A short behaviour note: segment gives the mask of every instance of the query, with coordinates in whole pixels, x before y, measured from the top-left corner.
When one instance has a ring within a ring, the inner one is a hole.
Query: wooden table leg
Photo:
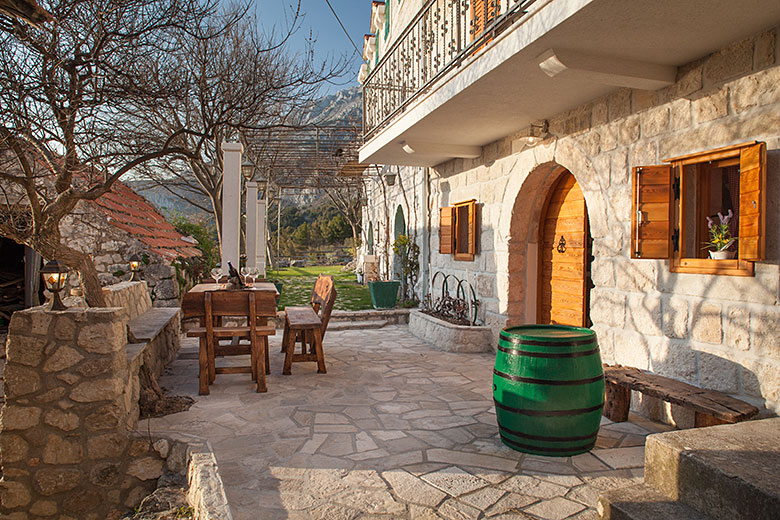
[[[199,395],[209,395],[210,392],[209,387],[209,368],[207,344],[205,338],[201,337],[199,341]]]
[[[322,333],[320,328],[315,328],[313,331],[313,338],[314,348],[317,356],[318,372],[323,374],[327,372],[324,359],[324,355],[322,343]]]
[[[270,375],[270,371],[269,342],[268,336],[264,336],[262,337],[265,362],[265,371],[266,375]]]
[[[255,351],[260,352],[257,338],[253,340],[249,340],[251,341],[250,351],[251,349],[251,356],[252,360],[250,364],[251,365],[252,381],[258,381],[258,364],[255,358]]]
[[[290,375],[295,345],[296,332],[290,329],[289,325],[286,321],[283,338],[283,349],[285,353],[285,357],[282,375]]]

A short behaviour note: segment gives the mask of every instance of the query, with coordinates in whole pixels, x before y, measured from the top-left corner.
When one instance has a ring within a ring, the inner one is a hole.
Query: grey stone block
[[[780,417],[736,424],[671,432],[649,436],[647,441],[645,482],[672,499],[677,499],[709,515],[716,520],[775,520],[780,510],[780,476],[777,471],[780,466],[780,445],[776,442],[780,431]]]
[[[610,490],[599,497],[597,507],[600,520],[659,520],[663,519],[686,520],[711,520],[710,518],[691,508],[679,502],[674,501],[647,486],[640,485]]]

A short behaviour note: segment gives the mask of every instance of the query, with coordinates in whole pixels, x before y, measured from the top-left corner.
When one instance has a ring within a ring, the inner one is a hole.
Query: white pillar
[[[222,144],[223,158],[223,181],[222,204],[223,209],[222,226],[222,244],[221,265],[224,273],[227,274],[229,261],[237,269],[239,269],[240,241],[241,189],[241,170],[243,145],[235,142],[226,142]]]
[[[247,191],[246,198],[246,249],[247,267],[254,267],[258,266],[256,259],[258,246],[260,244],[258,232],[258,205],[257,201],[258,187],[257,182],[246,182]]]
[[[267,202],[265,198],[261,200],[257,200],[256,209],[256,237],[255,242],[256,246],[255,253],[255,266],[259,268],[262,273],[263,277],[265,277],[267,266],[266,267],[267,234]]]

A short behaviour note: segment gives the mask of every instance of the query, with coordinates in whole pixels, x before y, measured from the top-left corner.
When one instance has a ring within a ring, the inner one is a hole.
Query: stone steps
[[[611,490],[600,496],[597,507],[600,518],[607,518],[613,520],[713,520],[708,517],[682,503],[675,501],[644,484]]]
[[[388,325],[387,320],[362,320],[360,321],[330,321],[328,325],[328,331],[340,331],[366,329],[378,329]]]
[[[646,446],[646,465],[645,482],[667,495],[709,514],[716,520],[775,520],[780,518],[780,460],[780,418],[775,418],[714,427],[671,432],[655,437],[649,437]]]
[[[780,417],[734,424],[669,432],[648,437],[645,449],[645,485],[607,492],[599,498],[599,513],[601,519],[626,520],[649,520],[653,518],[669,518],[721,520],[775,520],[780,517],[780,442]]]

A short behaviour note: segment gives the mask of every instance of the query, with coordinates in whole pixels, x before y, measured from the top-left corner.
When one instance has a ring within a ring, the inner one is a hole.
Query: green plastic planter
[[[370,281],[368,284],[373,307],[376,309],[386,309],[395,307],[397,299],[400,283],[399,281]]]
[[[599,429],[604,402],[605,388],[604,376],[596,336],[592,330],[576,327],[552,325],[527,325],[505,329],[501,332],[495,363],[493,386],[498,426],[503,443],[516,450],[545,456],[570,456],[586,452],[594,447]]]

